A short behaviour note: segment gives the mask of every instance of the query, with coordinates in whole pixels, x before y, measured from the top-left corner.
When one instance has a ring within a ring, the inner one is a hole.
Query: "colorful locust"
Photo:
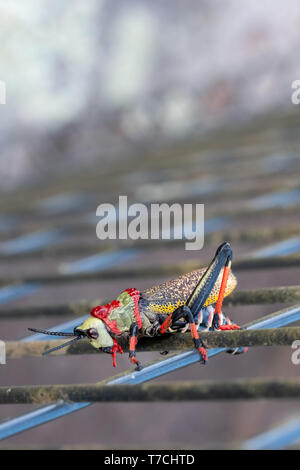
[[[141,292],[134,288],[127,289],[121,293],[117,299],[106,305],[97,306],[91,310],[89,318],[69,333],[48,331],[29,328],[29,330],[50,335],[72,337],[73,339],[44,353],[49,353],[80,339],[87,338],[94,348],[111,354],[113,358],[113,366],[116,366],[116,352],[124,353],[118,342],[118,338],[122,335],[129,335],[129,357],[131,362],[136,365],[136,370],[141,370],[142,366],[136,357],[136,345],[139,337],[143,336],[154,337],[168,333],[181,333],[189,329],[194,342],[195,347],[199,352],[201,362],[206,363],[207,359],[206,349],[199,335],[199,331],[204,330],[233,330],[241,328],[232,322],[222,311],[222,305],[224,297],[230,294],[236,286],[237,281],[231,270],[232,250],[229,243],[224,242],[217,250],[213,259],[209,266],[181,276],[175,279]],[[228,351],[234,354],[244,352],[243,347]]]

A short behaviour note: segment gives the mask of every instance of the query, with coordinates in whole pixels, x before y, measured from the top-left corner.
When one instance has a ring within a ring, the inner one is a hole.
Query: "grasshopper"
[[[120,294],[118,298],[106,305],[95,306],[91,311],[89,318],[69,333],[48,331],[29,328],[29,330],[50,335],[72,337],[73,339],[44,353],[47,354],[82,338],[87,338],[93,347],[112,355],[114,368],[116,364],[116,352],[123,353],[122,349],[118,342],[118,337],[125,334],[129,335],[129,359],[136,366],[136,370],[141,370],[142,366],[136,357],[136,345],[139,337],[144,336],[154,337],[168,333],[177,334],[189,329],[196,349],[199,351],[200,362],[207,363],[207,352],[200,336],[202,330],[233,330],[241,328],[231,321],[222,311],[222,305],[224,297],[230,294],[236,286],[237,280],[231,270],[232,250],[229,243],[225,242],[219,246],[213,259],[208,267],[194,271],[141,292],[134,288],[127,289]],[[244,352],[244,348],[227,351],[233,354]]]

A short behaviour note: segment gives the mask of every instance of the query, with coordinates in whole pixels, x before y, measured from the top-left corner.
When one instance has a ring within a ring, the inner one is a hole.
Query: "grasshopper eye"
[[[94,328],[89,328],[86,332],[89,338],[97,340],[95,339],[97,339],[99,335],[97,330]]]

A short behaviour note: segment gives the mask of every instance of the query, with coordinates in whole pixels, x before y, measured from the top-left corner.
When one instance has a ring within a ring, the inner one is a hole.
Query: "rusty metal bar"
[[[108,302],[98,299],[91,302],[83,301],[75,303],[56,305],[20,306],[4,308],[0,309],[0,319],[23,318],[27,318],[41,316],[57,316],[61,317],[68,316],[80,316],[83,314],[88,314],[94,306]],[[294,286],[287,286],[266,288],[260,289],[242,290],[234,292],[228,297],[224,299],[224,305],[234,306],[239,305],[269,304],[282,303],[290,303],[300,301],[300,285]]]
[[[123,385],[106,385],[102,383],[94,384],[60,385],[26,386],[0,386],[0,404],[34,404],[45,405],[59,400],[76,403],[88,402],[110,402],[185,401],[220,400],[278,399],[300,399],[300,379],[294,378],[292,379],[243,379],[224,381],[185,381],[149,384]]]
[[[50,284],[58,284],[74,282],[85,282],[125,278],[130,279],[145,277],[173,276],[183,274],[199,268],[199,263],[195,261],[189,261],[187,262],[162,266],[162,265],[134,268],[111,269],[99,272],[88,272],[69,274],[57,274],[29,276],[25,276],[21,278],[4,278],[0,279],[0,286],[14,285],[31,283],[40,283],[44,285]],[[234,262],[234,271],[256,269],[260,268],[264,269],[300,267],[300,255],[286,256],[278,257],[241,259]]]
[[[258,346],[262,347],[271,346],[289,346],[296,340],[300,340],[300,327],[284,327],[280,328],[250,330],[220,331],[211,332],[203,331],[200,333],[202,341],[209,348],[233,348],[249,346],[250,347]],[[154,338],[142,337],[137,344],[137,351],[149,351],[184,350],[193,348],[193,341],[189,332],[181,334],[165,335]],[[25,342],[21,341],[10,341],[6,342],[6,358],[16,358],[36,356],[40,356],[52,348],[63,344],[67,341],[65,340],[53,340]],[[83,339],[53,353],[53,355],[71,355],[101,353],[90,345],[88,341]],[[128,339],[120,336],[119,343],[125,352],[128,352]]]
[[[48,246],[35,251],[19,253],[15,255],[10,253],[9,257],[0,253],[0,260],[15,259],[19,260],[24,259],[43,258],[44,260],[56,258],[61,259],[68,256],[87,256],[112,250],[118,250],[132,247],[146,250],[150,250],[167,246],[181,245],[185,242],[181,240],[150,240],[145,241],[143,240],[125,240],[124,242],[112,241],[107,240],[105,244],[105,248],[103,248],[97,243],[92,243],[65,245]],[[299,226],[291,226],[282,228],[274,228],[262,227],[260,231],[248,229],[248,230],[231,229],[230,232],[225,228],[212,233],[207,233],[205,236],[206,243],[212,243],[216,244],[220,243],[224,240],[230,239],[231,242],[251,242],[260,243],[285,240],[286,238],[299,235]]]
[[[69,414],[91,405],[91,402],[75,403],[68,403],[60,400],[25,414],[4,422],[0,423],[0,440],[4,439],[11,436]],[[129,371],[118,376],[110,378],[106,383],[107,385],[128,384],[132,385],[146,382],[192,364],[199,362],[199,356],[198,352],[193,350],[173,355],[167,359],[163,359],[147,366],[142,371],[138,372]],[[300,320],[300,304],[274,313],[245,325],[246,329],[261,329],[281,327]],[[222,348],[220,349],[212,349],[208,351],[208,359],[227,350]]]

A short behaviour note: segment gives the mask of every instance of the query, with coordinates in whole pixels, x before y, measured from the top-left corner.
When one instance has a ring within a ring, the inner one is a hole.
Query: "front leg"
[[[201,358],[200,360],[205,364],[207,361],[207,352],[205,347],[199,336],[192,312],[190,308],[186,304],[176,309],[174,312],[169,315],[160,328],[160,333],[162,334],[166,333],[168,329],[174,325],[180,318],[184,318],[187,323],[189,323],[190,327],[191,334],[194,342],[195,348],[199,351]]]
[[[136,365],[136,371],[140,371],[142,368],[141,362],[136,359],[136,350],[135,350],[137,342],[137,337],[139,329],[138,325],[135,321],[131,326],[130,328],[130,332],[129,353],[129,357],[131,362]]]

